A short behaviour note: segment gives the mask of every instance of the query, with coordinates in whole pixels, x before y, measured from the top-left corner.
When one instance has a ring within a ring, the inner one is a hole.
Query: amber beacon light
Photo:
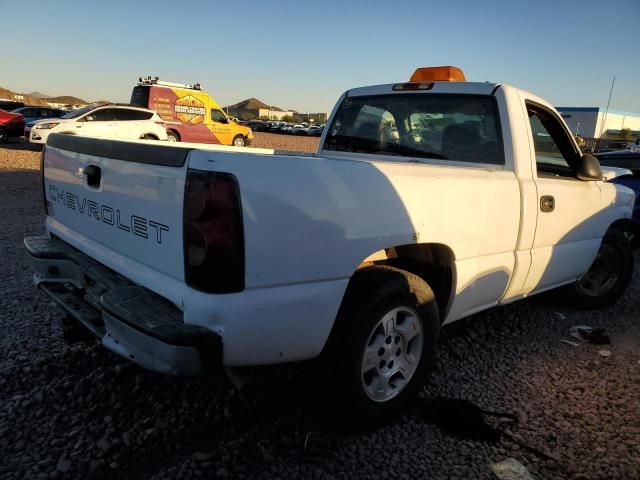
[[[464,73],[461,69],[454,66],[441,66],[439,67],[427,67],[417,68],[411,77],[409,82],[424,82],[447,81],[466,81]]]

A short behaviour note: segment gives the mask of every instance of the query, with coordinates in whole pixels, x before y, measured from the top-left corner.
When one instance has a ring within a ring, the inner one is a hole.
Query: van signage
[[[206,109],[202,101],[191,95],[187,95],[177,99],[175,102],[174,107],[175,112],[178,119],[183,122],[193,124],[197,124],[203,122],[206,113]]]

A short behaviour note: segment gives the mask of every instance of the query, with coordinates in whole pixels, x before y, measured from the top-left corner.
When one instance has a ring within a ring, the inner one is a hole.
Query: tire
[[[167,141],[172,142],[180,142],[180,138],[176,132],[172,131],[167,131]]]
[[[246,145],[246,141],[245,137],[241,135],[237,135],[233,140],[232,145],[238,147],[245,147]]]
[[[631,280],[634,269],[634,260],[632,247],[630,242],[623,232],[614,229],[609,231],[604,237],[596,258],[588,271],[573,284],[567,288],[569,300],[574,307],[582,309],[597,309],[606,307],[616,302],[626,289]]]
[[[4,128],[0,127],[0,144],[5,143],[8,141],[9,137],[8,131]]]
[[[436,344],[440,328],[439,314],[434,294],[429,285],[417,276],[403,270],[384,266],[366,267],[357,272],[350,283],[345,299],[338,315],[333,349],[331,375],[333,379],[328,388],[337,394],[331,394],[339,410],[348,413],[350,418],[357,421],[381,421],[395,414],[415,396],[426,379],[427,374],[435,359]]]
[[[143,135],[142,135],[141,139],[148,140],[156,140],[157,142],[158,138],[155,135],[151,134],[145,134]]]

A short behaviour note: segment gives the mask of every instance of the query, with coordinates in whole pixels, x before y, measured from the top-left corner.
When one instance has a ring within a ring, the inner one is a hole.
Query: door
[[[575,145],[563,123],[552,110],[528,100],[526,106],[530,128],[530,143],[535,161],[534,177],[538,195],[536,231],[532,251],[532,263],[525,285],[525,293],[540,291],[571,282],[587,271],[596,256],[606,225],[606,218],[602,214],[604,207],[599,181],[582,181],[577,178],[576,169],[581,154]]]
[[[231,145],[233,132],[232,128],[225,114],[220,109],[211,109],[211,121],[210,130],[216,137],[221,144],[227,145]]]
[[[153,112],[123,108],[119,108],[116,112],[116,127],[115,131],[116,138],[129,139],[138,139],[149,132],[150,128],[145,120],[149,119],[153,116]]]
[[[79,129],[77,133],[84,136],[88,136],[106,138],[117,138],[117,123],[116,121],[117,109],[113,108],[102,108],[89,113],[78,122],[76,124],[76,128]]]

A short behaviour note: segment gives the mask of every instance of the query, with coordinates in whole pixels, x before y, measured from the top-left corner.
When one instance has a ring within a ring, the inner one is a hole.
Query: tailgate
[[[53,233],[65,238],[73,237],[78,248],[83,251],[81,238],[92,240],[104,248],[104,257],[111,259],[112,266],[124,262],[141,264],[178,280],[184,279],[182,219],[188,148],[165,145],[108,140],[53,134],[49,138],[44,155],[44,187],[48,211],[47,227]]]

